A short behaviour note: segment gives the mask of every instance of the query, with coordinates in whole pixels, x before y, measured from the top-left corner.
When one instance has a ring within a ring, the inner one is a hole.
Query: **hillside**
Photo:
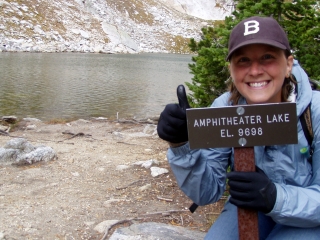
[[[189,51],[187,44],[190,38],[200,39],[201,27],[213,24],[213,20],[221,20],[229,13],[228,1],[223,0],[211,1],[210,4],[203,0],[92,0],[30,0],[26,1],[12,0],[0,0],[0,51],[55,52],[78,52],[123,53],[156,52],[185,53]],[[207,20],[214,17],[215,19]],[[203,19],[198,16],[203,16]]]
[[[224,16],[230,15],[232,6],[234,1],[230,0],[220,0],[215,1],[201,0],[159,0],[164,4],[177,10],[188,15],[189,15],[207,20],[222,20],[226,17]]]

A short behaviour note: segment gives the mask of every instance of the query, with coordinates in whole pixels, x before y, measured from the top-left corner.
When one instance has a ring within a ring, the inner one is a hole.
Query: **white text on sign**
[[[221,126],[250,125],[254,125],[263,123],[261,115],[255,115],[251,116],[241,116],[214,118],[194,119],[194,127],[210,127]],[[281,123],[290,122],[289,116],[288,112],[283,114],[279,114],[269,115],[264,116],[266,117],[265,122],[268,124],[277,123]],[[262,127],[253,127],[251,128],[239,128],[237,136],[241,137],[246,136],[259,136],[263,135],[263,131]],[[220,137],[224,138],[227,137],[234,137],[234,134],[227,129],[220,129]]]
[[[194,121],[193,127],[197,127],[223,126],[228,125],[235,125],[256,124],[262,124],[262,118],[259,114],[254,116],[245,116],[237,117],[239,116],[231,117],[212,118],[196,119]],[[289,122],[289,114],[287,113],[285,114],[275,114],[271,116],[267,115],[266,116],[266,123],[272,123]]]

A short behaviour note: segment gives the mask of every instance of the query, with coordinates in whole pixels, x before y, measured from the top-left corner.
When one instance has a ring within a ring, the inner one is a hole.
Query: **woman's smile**
[[[268,81],[264,81],[262,82],[254,82],[248,83],[249,86],[253,88],[261,88],[267,85],[268,83]]]

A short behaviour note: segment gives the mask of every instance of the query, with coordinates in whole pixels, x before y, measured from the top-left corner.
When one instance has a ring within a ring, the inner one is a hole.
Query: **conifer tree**
[[[310,78],[320,80],[320,70],[319,66],[320,60],[320,20],[319,5],[320,1],[302,0],[289,1],[281,0],[242,0],[235,1],[235,9],[231,16],[225,18],[225,21],[217,24],[213,27],[202,28],[202,38],[198,43],[192,38],[188,47],[197,54],[192,59],[193,63],[188,65],[193,75],[192,83],[186,83],[191,92],[188,97],[192,107],[206,107],[211,105],[212,101],[226,90],[229,77],[229,73],[227,67],[226,56],[228,51],[227,46],[230,32],[234,26],[242,20],[251,16],[257,15],[262,16],[271,16],[277,20],[287,33],[294,57],[299,61],[302,66],[307,72]]]

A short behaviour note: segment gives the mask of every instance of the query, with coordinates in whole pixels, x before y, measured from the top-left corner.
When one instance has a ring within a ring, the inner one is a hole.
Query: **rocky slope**
[[[187,53],[189,50],[187,46],[190,38],[200,39],[201,27],[213,23],[213,20],[220,20],[230,13],[230,1],[226,0],[207,1],[203,0],[75,0],[30,0],[26,1],[12,0],[0,0],[0,51],[53,52],[80,52],[115,53],[161,52],[180,53]]]

